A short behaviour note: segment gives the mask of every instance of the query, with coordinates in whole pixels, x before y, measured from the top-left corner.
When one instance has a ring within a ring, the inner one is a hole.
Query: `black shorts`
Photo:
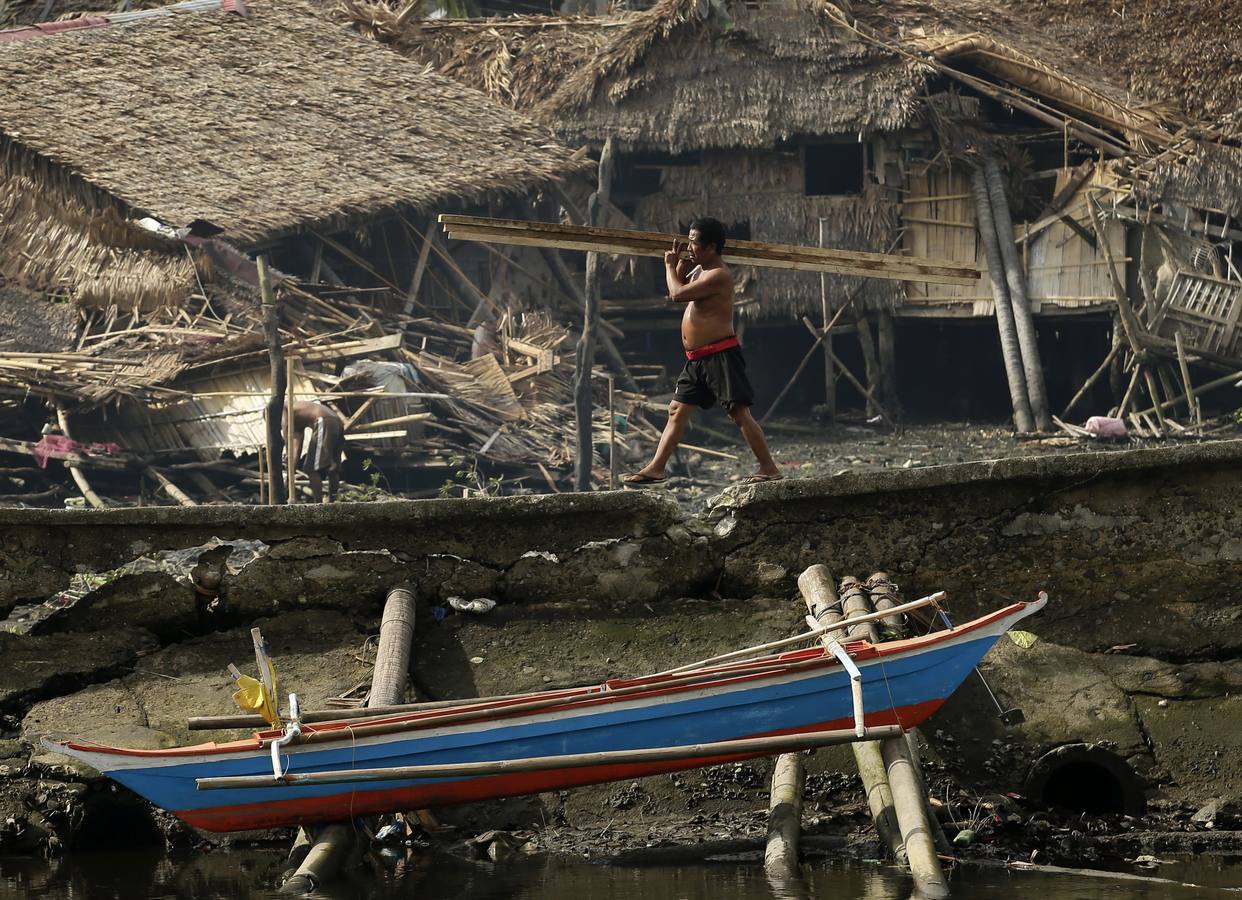
[[[299,465],[302,471],[309,473],[313,472],[320,473],[337,468],[340,464],[343,441],[343,422],[336,416],[324,416],[315,420],[310,429],[311,435]]]
[[[735,407],[752,406],[754,401],[754,393],[746,374],[746,365],[740,347],[732,347],[703,358],[687,361],[683,370],[677,381],[673,399],[682,403],[692,404],[706,409],[718,402],[726,412],[731,412]]]

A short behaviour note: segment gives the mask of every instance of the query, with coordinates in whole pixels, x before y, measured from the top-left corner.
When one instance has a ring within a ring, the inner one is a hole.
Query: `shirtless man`
[[[751,412],[754,396],[745,371],[745,363],[733,326],[734,283],[732,274],[721,259],[725,243],[724,226],[714,218],[698,218],[689,227],[687,245],[675,240],[673,249],[664,254],[666,281],[670,301],[685,305],[681,327],[681,336],[687,359],[669,407],[669,417],[651,462],[640,471],[623,476],[622,481],[635,486],[664,482],[666,465],[686,432],[694,406],[709,408],[718,401],[739,428],[758,463],[758,472],[745,480],[745,484],[777,480],[782,476],[770,453],[763,432]],[[680,259],[683,247],[689,250],[690,261]]]
[[[298,465],[308,476],[314,502],[323,503],[323,473],[327,473],[329,477],[329,500],[335,502],[339,486],[340,468],[344,446],[344,423],[336,412],[326,405],[311,401],[298,401],[293,404],[294,425],[291,437],[295,459],[299,460]],[[304,458],[302,452],[304,432],[308,427],[311,431],[311,437]],[[287,414],[282,417],[282,428],[287,428]],[[292,472],[289,480],[292,486]]]

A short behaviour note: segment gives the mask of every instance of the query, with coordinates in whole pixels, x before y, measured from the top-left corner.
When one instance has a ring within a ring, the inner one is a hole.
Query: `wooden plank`
[[[932,281],[942,283],[969,284],[981,278],[978,267],[950,261],[921,259],[877,253],[746,241],[731,241],[722,256],[726,262],[812,271],[829,271],[900,280]],[[654,232],[635,232],[630,230],[460,216],[440,215],[440,219],[450,238],[642,256],[662,256],[679,236]]]
[[[320,347],[287,349],[288,356],[299,358],[307,362],[312,362],[367,355],[387,350],[400,349],[403,337],[400,333],[374,338],[343,342]]]
[[[945,275],[886,267],[884,263],[869,262],[854,264],[842,263],[790,254],[785,259],[763,256],[743,256],[728,246],[722,257],[725,263],[814,272],[823,272],[894,280],[959,285],[976,283],[979,277],[977,270],[971,269],[962,270],[974,274]],[[669,247],[640,248],[628,243],[602,243],[588,239],[554,238],[478,229],[460,229],[455,226],[448,234],[448,238],[509,244],[660,258]],[[902,261],[906,257],[891,257]]]

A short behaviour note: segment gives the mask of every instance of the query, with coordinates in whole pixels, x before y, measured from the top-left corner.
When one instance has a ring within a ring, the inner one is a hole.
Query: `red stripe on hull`
[[[626,780],[761,757],[771,754],[747,754],[696,758],[653,763],[614,765],[514,774],[379,790],[346,792],[326,797],[296,798],[258,803],[181,811],[174,813],[188,824],[207,831],[224,832],[308,824],[344,820],[360,815],[370,815],[524,795],[601,783]],[[941,699],[902,707],[897,716],[890,710],[867,717],[867,726],[899,724],[907,730],[921,723],[945,702]],[[852,728],[852,718],[822,723],[810,728],[785,729],[747,737],[804,733]]]

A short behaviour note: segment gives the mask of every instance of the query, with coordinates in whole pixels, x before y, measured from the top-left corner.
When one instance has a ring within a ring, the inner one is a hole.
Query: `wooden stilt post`
[[[881,750],[894,801],[898,822],[906,849],[907,859],[918,894],[931,900],[949,897],[948,885],[940,866],[926,814],[925,800],[920,788],[907,742],[903,736],[881,740]]]
[[[879,364],[877,358],[875,341],[869,319],[865,310],[859,309],[856,317],[857,332],[864,363],[864,375],[868,390],[864,394],[866,416],[876,416],[882,408],[880,397],[882,392],[879,375]]]
[[[389,592],[384,608],[368,706],[388,706],[403,702],[408,681],[412,639],[415,625],[415,598],[412,589],[398,586]],[[360,838],[353,824],[349,822],[337,822],[326,825],[316,833],[308,854],[295,872],[281,887],[282,893],[303,894],[312,892],[320,885],[336,877],[358,846]]]
[[[1026,433],[1034,431],[1035,425],[1025,381],[1025,374],[1006,280],[1004,263],[1000,251],[986,178],[982,165],[972,168],[972,190],[975,201],[978,232],[985,249],[994,304],[995,315],[1017,432]]]
[[[897,392],[897,366],[895,324],[892,312],[888,309],[881,309],[878,313],[878,343],[881,390],[880,394],[881,402],[895,418],[901,418],[901,407]]]
[[[1026,276],[1014,244],[1012,220],[1001,170],[995,156],[984,156],[983,167],[993,214],[993,221],[1003,265],[1024,372],[1028,398],[1036,427],[1041,431],[1050,431],[1052,427],[1034,321],[1026,288]]]
[[[295,359],[290,358],[286,362],[286,392],[285,415],[287,426],[285,435],[287,483],[288,489],[287,503],[294,505],[297,501],[297,490],[296,485],[297,463],[295,443],[293,438],[296,430],[294,415],[295,395]]]
[[[593,452],[591,379],[595,355],[596,334],[599,324],[600,286],[600,253],[590,252],[587,256],[585,287],[584,292],[585,302],[583,332],[577,347],[574,387],[577,446],[574,477],[576,491],[590,490]],[[589,224],[594,227],[602,226],[604,209],[609,199],[613,168],[614,142],[611,137],[606,140],[600,156],[597,190],[591,195],[588,205]]]
[[[820,280],[822,327],[826,335],[822,338],[825,373],[825,410],[829,423],[835,422],[836,412],[836,403],[835,376],[832,349],[832,336],[828,333],[830,319],[827,292],[827,273],[820,273]],[[819,218],[819,247],[824,247],[824,218]]]
[[[269,503],[277,505],[285,495],[281,462],[284,443],[280,421],[285,389],[286,371],[278,328],[278,315],[266,256],[261,255],[256,258],[257,269],[262,302],[263,328],[269,354],[271,378],[271,390],[266,409],[266,467],[268,478],[267,498]]]

